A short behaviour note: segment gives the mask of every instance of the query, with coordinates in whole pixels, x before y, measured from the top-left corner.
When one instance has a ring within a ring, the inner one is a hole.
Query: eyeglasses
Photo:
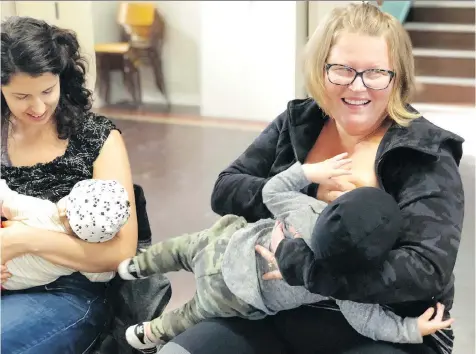
[[[396,74],[392,71],[380,69],[369,69],[359,72],[353,68],[345,65],[337,64],[326,64],[325,68],[327,73],[328,80],[332,83],[336,85],[346,86],[350,85],[360,76],[365,87],[374,90],[382,90],[387,88]]]

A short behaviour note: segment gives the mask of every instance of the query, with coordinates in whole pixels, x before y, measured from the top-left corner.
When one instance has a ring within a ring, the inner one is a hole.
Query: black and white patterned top
[[[85,119],[83,124],[78,130],[76,134],[71,137],[64,155],[58,157],[47,163],[39,163],[33,166],[12,167],[9,162],[8,153],[6,149],[6,127],[2,127],[1,175],[11,189],[19,193],[31,196],[49,200],[55,203],[68,194],[76,183],[83,180],[93,178],[93,165],[111,131],[118,130],[110,120],[102,116],[93,115]]]

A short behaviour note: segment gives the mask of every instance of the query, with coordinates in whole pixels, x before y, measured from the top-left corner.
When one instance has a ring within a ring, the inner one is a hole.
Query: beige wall
[[[16,15],[15,2],[16,1],[1,1],[1,6],[0,15],[2,20],[6,17],[14,15]]]
[[[296,97],[301,97],[305,94],[301,71],[300,55],[306,39],[307,29],[307,2],[274,2],[258,1],[250,2],[230,1],[154,1],[167,22],[167,37],[163,54],[166,83],[173,104],[201,106],[203,113],[224,117],[271,119],[284,107],[287,100]],[[92,13],[95,30],[95,43],[112,42],[119,40],[119,28],[116,23],[117,3],[105,1],[92,3]],[[141,75],[144,102],[163,103],[163,98],[155,86],[151,69],[144,68]],[[111,92],[112,101],[131,99],[124,87],[120,73],[113,73]],[[228,99],[234,103],[227,105]]]
[[[17,16],[28,16],[44,20],[49,23],[64,28],[70,29],[76,32],[81,48],[82,53],[88,61],[87,85],[89,89],[93,89],[95,85],[96,73],[96,69],[94,47],[94,35],[93,24],[91,14],[91,1],[58,1],[59,19],[56,18],[54,1],[16,1],[15,4]],[[3,0],[2,2],[2,10],[3,8]]]
[[[158,7],[164,16],[167,23],[167,41],[164,51],[164,70],[167,76],[167,83],[172,101],[180,104],[191,105],[200,105],[200,49],[202,45],[201,40],[201,18],[200,13],[202,1],[156,1]]]
[[[200,59],[199,51],[201,38],[200,33],[200,1],[155,1],[158,11],[164,16],[167,26],[166,41],[163,54],[163,65],[167,88],[172,104],[185,105],[200,105],[200,73],[199,69]],[[110,1],[99,1],[92,4],[92,16],[95,29],[94,34],[95,43],[113,42],[119,40],[120,31],[116,21],[118,2]],[[144,102],[157,103],[165,102],[162,95],[155,85],[151,68],[143,67],[141,71],[141,80]],[[122,75],[115,72],[112,76],[111,100],[115,101],[130,98],[122,82]]]
[[[309,17],[308,21],[309,31],[309,37],[313,33],[317,26],[328,13],[337,7],[343,7],[351,3],[359,3],[362,1],[309,1]]]
[[[111,42],[115,42],[120,40],[120,30],[117,24],[117,13],[119,2],[117,1],[94,1],[91,5],[92,11],[92,18],[94,29],[94,40],[95,44],[100,43]]]
[[[296,10],[295,39],[296,43],[295,48],[295,95],[298,98],[302,98],[306,97],[307,91],[306,93],[304,78],[303,74],[302,57],[303,51],[308,38],[308,2],[304,1],[296,1]]]

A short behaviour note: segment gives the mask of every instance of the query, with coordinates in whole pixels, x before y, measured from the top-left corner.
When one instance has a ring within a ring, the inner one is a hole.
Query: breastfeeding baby
[[[1,215],[7,219],[20,221],[29,226],[59,232],[78,237],[88,242],[104,242],[112,239],[127,221],[130,215],[130,204],[127,192],[123,186],[114,180],[100,180],[92,179],[80,181],[72,188],[71,192],[56,204],[50,201],[20,194],[11,190],[3,179],[0,182],[0,193]],[[2,284],[2,289],[13,290],[19,290],[48,284],[63,276],[73,274],[75,270],[51,263],[43,258],[32,254],[24,254],[5,263],[12,276]],[[92,282],[107,282],[115,276],[115,272],[94,273],[80,272]]]

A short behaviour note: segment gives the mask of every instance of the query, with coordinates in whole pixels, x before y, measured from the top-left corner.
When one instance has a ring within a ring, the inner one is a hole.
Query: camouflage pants
[[[212,227],[200,232],[180,236],[155,244],[148,248],[146,252],[135,257],[141,276],[147,276],[157,273],[165,273],[184,269],[195,274],[196,282],[196,292],[193,298],[186,304],[174,310],[164,313],[159,317],[151,321],[151,329],[155,337],[167,341],[204,319],[216,317],[230,317],[235,316],[246,317],[248,313],[255,312],[253,308],[232,294],[226,285],[221,272],[222,260],[227,246],[232,235],[238,230],[247,226],[246,220],[240,217],[232,215],[226,215],[218,220]]]

